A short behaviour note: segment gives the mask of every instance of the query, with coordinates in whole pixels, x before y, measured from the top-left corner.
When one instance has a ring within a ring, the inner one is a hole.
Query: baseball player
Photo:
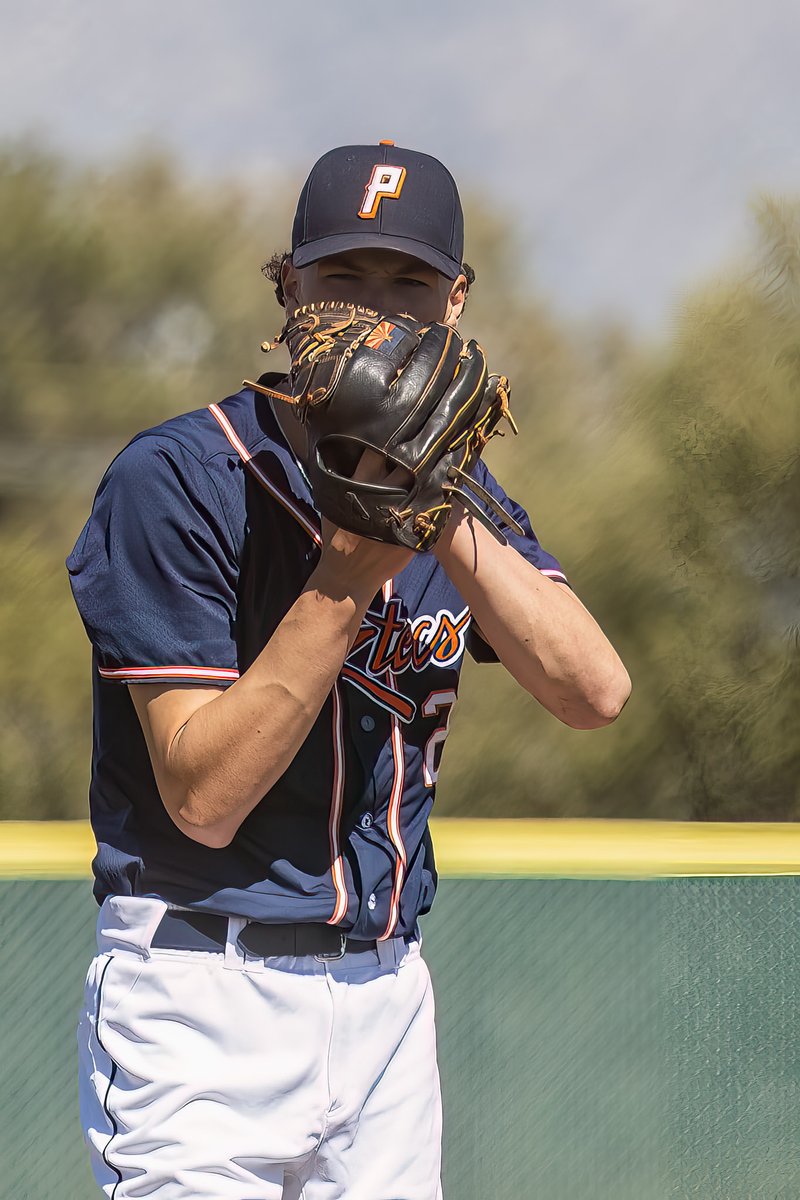
[[[435,1200],[440,1190],[441,1111],[430,978],[419,949],[419,917],[431,908],[437,880],[428,822],[464,654],[501,663],[546,709],[576,730],[614,721],[631,687],[619,657],[568,584],[559,562],[539,545],[527,516],[479,461],[473,478],[522,528],[499,539],[457,501],[434,548],[424,552],[361,537],[321,518],[309,485],[306,428],[265,386],[273,377],[137,435],[109,466],[68,564],[73,594],[93,647],[94,737],[90,805],[98,849],[94,864],[98,951],[89,971],[79,1032],[81,1117],[97,1183],[107,1197],[170,1200]],[[276,277],[286,309],[338,300],[456,328],[467,296],[462,212],[455,182],[436,158],[386,143],[333,149],[315,164],[299,197],[291,248]],[[383,465],[364,459],[358,471],[375,479]]]

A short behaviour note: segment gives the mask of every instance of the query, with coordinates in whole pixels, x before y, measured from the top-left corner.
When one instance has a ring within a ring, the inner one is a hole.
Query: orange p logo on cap
[[[374,164],[370,178],[366,186],[362,205],[358,212],[358,217],[366,219],[373,219],[377,214],[381,199],[395,199],[400,196],[406,175],[406,168],[382,164]]]

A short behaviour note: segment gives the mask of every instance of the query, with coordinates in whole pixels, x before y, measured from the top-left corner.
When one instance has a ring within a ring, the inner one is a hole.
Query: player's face
[[[298,268],[288,265],[284,283],[289,308],[301,305],[336,300],[358,304],[374,309],[381,313],[406,313],[421,321],[445,321],[453,325],[458,320],[466,293],[466,280],[462,274],[454,282],[420,260],[396,251],[371,248],[356,250],[325,258],[304,268]]]

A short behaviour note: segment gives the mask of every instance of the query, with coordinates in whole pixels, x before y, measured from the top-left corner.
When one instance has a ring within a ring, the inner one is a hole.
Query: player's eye
[[[405,286],[418,287],[427,287],[430,285],[425,281],[411,277],[401,277],[396,280],[396,283]]]
[[[349,272],[336,272],[329,275],[325,278],[337,280],[351,280],[359,278],[355,273]]]

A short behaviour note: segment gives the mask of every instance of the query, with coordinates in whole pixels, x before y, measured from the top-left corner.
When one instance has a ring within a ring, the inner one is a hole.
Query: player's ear
[[[298,268],[295,268],[288,254],[283,261],[280,274],[281,286],[285,307],[288,313],[292,313],[304,303],[300,297],[301,293],[300,277]]]
[[[466,275],[462,272],[452,283],[447,299],[447,305],[443,323],[455,327],[463,312],[469,288]]]

